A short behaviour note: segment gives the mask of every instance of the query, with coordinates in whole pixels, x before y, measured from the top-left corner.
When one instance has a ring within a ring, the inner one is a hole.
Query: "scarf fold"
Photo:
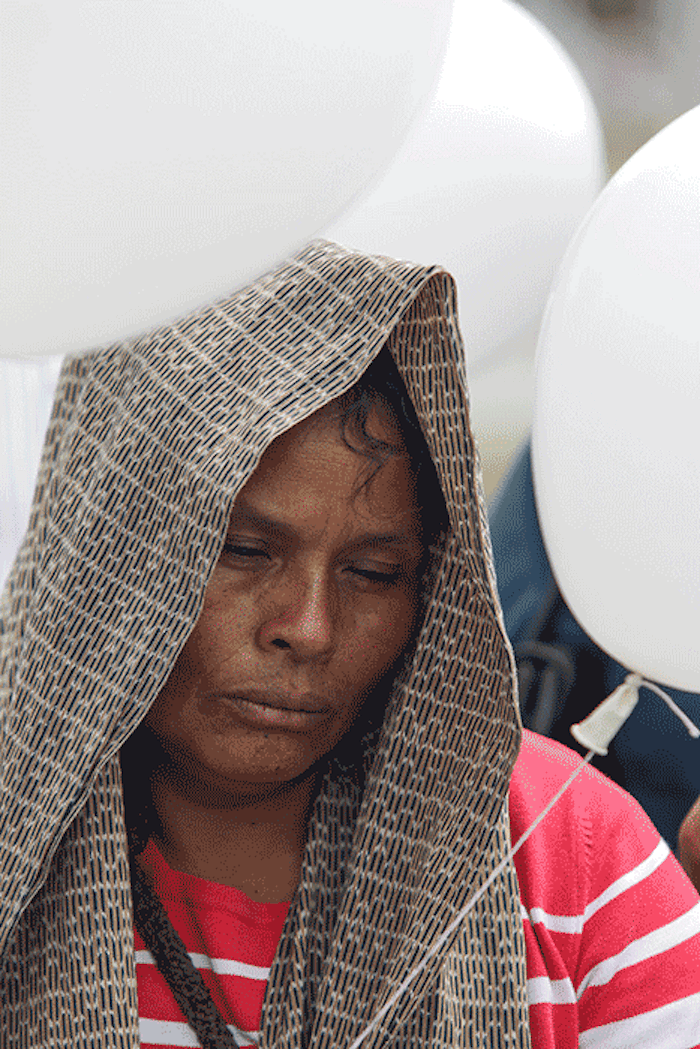
[[[250,287],[153,333],[65,363],[42,460],[29,529],[2,598],[0,664],[0,900],[2,1049],[128,1049],[139,1045],[128,861],[118,751],[153,703],[198,617],[207,581],[221,549],[232,503],[271,440],[349,388],[387,342],[414,403],[445,494],[451,525],[414,655],[395,683],[378,740],[366,748],[366,780],[332,760],[312,812],[302,876],[270,975],[263,1012],[262,1044],[265,1049],[348,1048],[508,848],[507,790],[520,739],[513,666],[497,599],[474,442],[469,429],[464,361],[451,279],[442,270],[365,256],[317,241]],[[524,948],[516,877],[511,863],[488,890],[468,919],[363,1044],[374,1046],[529,1047]]]

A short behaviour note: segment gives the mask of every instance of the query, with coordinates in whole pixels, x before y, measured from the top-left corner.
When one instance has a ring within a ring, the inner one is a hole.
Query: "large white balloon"
[[[4,0],[0,8],[1,73],[0,172],[0,355],[79,351],[163,322],[248,280],[277,261],[334,218],[392,156],[438,76],[453,0],[199,0],[172,4],[171,0]]]
[[[460,319],[470,362],[506,349],[530,331],[533,346],[553,274],[575,229],[599,192],[605,177],[604,146],[598,118],[589,94],[576,68],[552,36],[519,5],[501,0],[458,0],[443,70],[433,104],[416,124],[374,191],[326,231],[329,238],[373,252],[444,264],[458,280]]]
[[[606,187],[571,246],[557,278],[538,346],[533,456],[537,503],[546,545],[560,588],[579,623],[603,649],[631,670],[681,690],[700,691],[700,153],[700,106],[672,123],[637,152]]]

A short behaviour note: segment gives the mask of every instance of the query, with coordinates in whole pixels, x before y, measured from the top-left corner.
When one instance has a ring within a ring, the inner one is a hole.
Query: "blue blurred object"
[[[529,440],[516,456],[491,505],[489,516],[499,590],[507,629],[515,651],[520,684],[520,701],[525,726],[576,748],[568,727],[584,717],[622,682],[628,671],[602,651],[578,625],[563,599],[554,580],[540,531],[535,504]],[[595,760],[598,767],[638,799],[668,843],[675,849],[680,822],[700,793],[700,740],[691,739],[679,721],[660,699],[643,690],[637,708],[613,741],[608,757]],[[700,724],[700,695],[666,689],[695,722]]]

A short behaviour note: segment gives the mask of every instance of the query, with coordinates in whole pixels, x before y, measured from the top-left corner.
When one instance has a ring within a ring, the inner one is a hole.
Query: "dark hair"
[[[446,505],[435,467],[416,413],[389,349],[385,346],[356,383],[337,400],[342,437],[347,447],[369,459],[369,468],[359,490],[365,489],[392,455],[407,453],[415,476],[416,494],[421,513],[426,547],[433,546],[447,529],[448,519]],[[367,429],[368,418],[378,403],[387,409],[401,433],[401,444],[394,444],[373,436]]]

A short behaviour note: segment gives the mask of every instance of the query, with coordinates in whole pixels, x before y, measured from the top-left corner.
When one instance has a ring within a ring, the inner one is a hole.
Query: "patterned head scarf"
[[[272,439],[350,388],[385,344],[398,365],[425,435],[445,496],[451,524],[413,656],[397,676],[364,784],[329,767],[313,809],[302,873],[270,977],[263,1010],[262,1045],[268,1049],[341,1049],[350,1045],[505,854],[508,846],[507,790],[520,739],[512,661],[499,611],[467,402],[464,365],[452,279],[439,269],[361,255],[318,241],[253,285],[168,327],[102,351],[66,360],[54,405],[28,531],[2,598],[0,862],[1,1049],[131,1049],[139,1045],[129,866],[118,753],[164,684],[200,613],[205,588],[223,542],[232,503]],[[470,914],[363,1044],[369,1047],[529,1047],[523,941],[516,876],[511,863],[490,887]]]

